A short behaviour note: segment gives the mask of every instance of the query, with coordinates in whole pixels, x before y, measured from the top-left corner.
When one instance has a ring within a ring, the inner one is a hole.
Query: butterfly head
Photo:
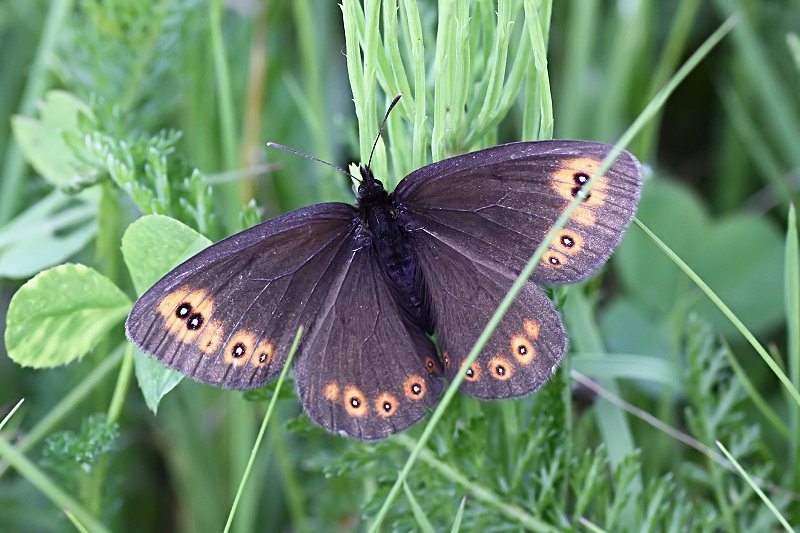
[[[357,194],[357,199],[359,205],[376,203],[377,200],[386,197],[387,194],[381,181],[375,178],[371,169],[368,165],[360,164],[359,169],[361,177],[361,182],[358,187]]]

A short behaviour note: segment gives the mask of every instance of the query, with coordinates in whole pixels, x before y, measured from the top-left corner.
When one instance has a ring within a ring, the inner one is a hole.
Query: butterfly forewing
[[[541,387],[552,374],[566,349],[566,338],[560,318],[542,289],[530,281],[514,302],[474,363],[470,367],[461,386],[462,391],[481,398],[492,399],[524,395]],[[426,230],[415,233],[415,243],[428,287],[428,292],[446,377],[450,380],[462,366],[468,354],[515,279],[504,269],[498,270],[484,264],[473,261]]]
[[[362,439],[382,438],[409,426],[424,416],[427,408],[435,404],[441,390],[440,373],[435,348],[422,330],[407,321],[384,280],[371,247],[360,247],[352,253],[339,284],[332,289],[320,309],[316,328],[303,340],[303,349],[296,365],[296,382],[304,409],[314,421],[329,430]]]
[[[583,199],[565,226],[549,244],[532,280],[550,284],[571,283],[584,279],[602,266],[618,243],[625,228],[632,219],[640,193],[641,181],[638,163],[629,153],[623,152],[605,174],[596,178],[590,192],[583,190],[587,180],[596,171],[612,147],[605,144],[580,141],[541,141],[507,144],[444,160],[422,168],[406,177],[395,191],[396,202],[411,214],[417,226],[427,229],[474,261],[490,261],[517,274],[576,195]]]
[[[136,303],[126,323],[128,337],[142,350],[196,380],[232,388],[248,389],[262,385],[279,373],[286,359],[291,340],[300,324],[311,331],[319,307],[344,271],[342,247],[347,247],[354,230],[355,208],[345,204],[319,204],[290,213],[244,231],[209,247],[169,273],[146,292]]]

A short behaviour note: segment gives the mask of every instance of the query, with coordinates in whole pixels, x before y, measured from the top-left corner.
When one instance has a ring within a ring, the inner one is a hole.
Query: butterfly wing
[[[489,399],[519,396],[532,392],[542,386],[553,373],[566,350],[566,336],[559,316],[542,288],[532,282],[528,282],[488,341],[483,350],[469,370],[461,387],[462,391],[477,397]],[[490,264],[474,261],[436,236],[424,230],[415,233],[415,245],[426,282],[438,343],[441,349],[445,375],[449,380],[453,378],[514,280],[505,270],[493,268]]]
[[[396,203],[407,219],[424,276],[446,377],[452,379],[501,300],[542,239],[613,147],[604,144],[578,141],[543,141],[509,144],[458,156],[422,168],[403,179],[394,193]],[[607,260],[633,216],[642,185],[637,161],[625,151],[599,180],[548,247],[541,262],[469,371],[461,390],[484,399],[517,396],[536,390],[547,380],[566,351],[566,336],[559,316],[537,281],[552,284],[579,282],[597,270]]]
[[[507,144],[447,159],[419,169],[400,182],[394,194],[397,203],[409,213],[416,226],[435,236],[473,261],[489,262],[515,275],[520,271],[549,230],[613,147],[606,144],[581,141],[539,141]],[[639,164],[631,154],[623,152],[605,174],[596,179],[590,194],[573,213],[566,225],[549,245],[531,279],[549,284],[572,283],[588,277],[605,263],[634,215],[641,188]]]
[[[297,387],[304,409],[313,421],[331,431],[366,440],[382,438],[408,427],[425,415],[427,407],[433,406],[438,399],[441,390],[440,373],[435,347],[422,330],[409,322],[393,296],[378,265],[373,248],[367,245],[355,250],[350,256],[339,283],[320,307],[317,326],[303,341],[304,350],[295,366]]]
[[[311,330],[319,307],[342,275],[356,229],[356,209],[347,204],[330,203],[316,205],[288,213],[232,236],[205,249],[164,276],[136,302],[126,322],[126,332],[130,340],[142,350],[169,366],[198,381],[242,389],[257,387],[276,376],[284,365],[292,339],[300,324]]]

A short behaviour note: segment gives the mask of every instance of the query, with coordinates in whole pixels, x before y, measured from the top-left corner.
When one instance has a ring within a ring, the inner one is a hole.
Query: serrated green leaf
[[[72,151],[64,140],[64,133],[79,133],[79,118],[81,114],[91,116],[91,111],[85,104],[72,94],[64,91],[50,91],[45,96],[40,106],[40,120],[22,116],[15,116],[12,120],[12,127],[16,141],[27,160],[40,175],[56,187],[68,184],[76,178],[75,169],[76,160]]]
[[[6,347],[10,358],[21,366],[37,368],[49,368],[65,364],[83,356],[94,347],[104,334],[128,314],[131,304],[130,299],[110,280],[91,268],[77,264],[66,264],[52,268],[37,275],[20,288],[11,300],[8,311],[5,337]]]
[[[138,294],[142,294],[161,277],[177,265],[211,244],[207,238],[177,220],[162,215],[147,215],[137,220],[128,227],[122,239],[122,252]],[[182,375],[167,368],[155,359],[137,351],[135,355],[135,371],[139,387],[149,408],[155,413],[161,399],[183,379]]]
[[[129,226],[122,239],[122,252],[138,294],[142,294],[167,272],[212,243],[209,239],[179,221],[169,217],[158,215],[148,215],[140,218]]]

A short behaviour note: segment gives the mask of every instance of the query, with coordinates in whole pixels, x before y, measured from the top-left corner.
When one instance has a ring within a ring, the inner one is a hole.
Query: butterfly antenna
[[[355,179],[360,182],[361,180],[348,172],[328,162],[318,158],[297,150],[275,142],[266,142],[267,147],[290,152],[294,154],[326,165],[340,172],[350,178]]]
[[[389,115],[400,99],[404,95],[401,93],[397,94],[389,105],[384,118],[381,124],[380,128],[373,145],[367,165],[367,169],[371,167],[371,161],[375,151],[379,139],[380,139],[383,130],[388,119]]]

